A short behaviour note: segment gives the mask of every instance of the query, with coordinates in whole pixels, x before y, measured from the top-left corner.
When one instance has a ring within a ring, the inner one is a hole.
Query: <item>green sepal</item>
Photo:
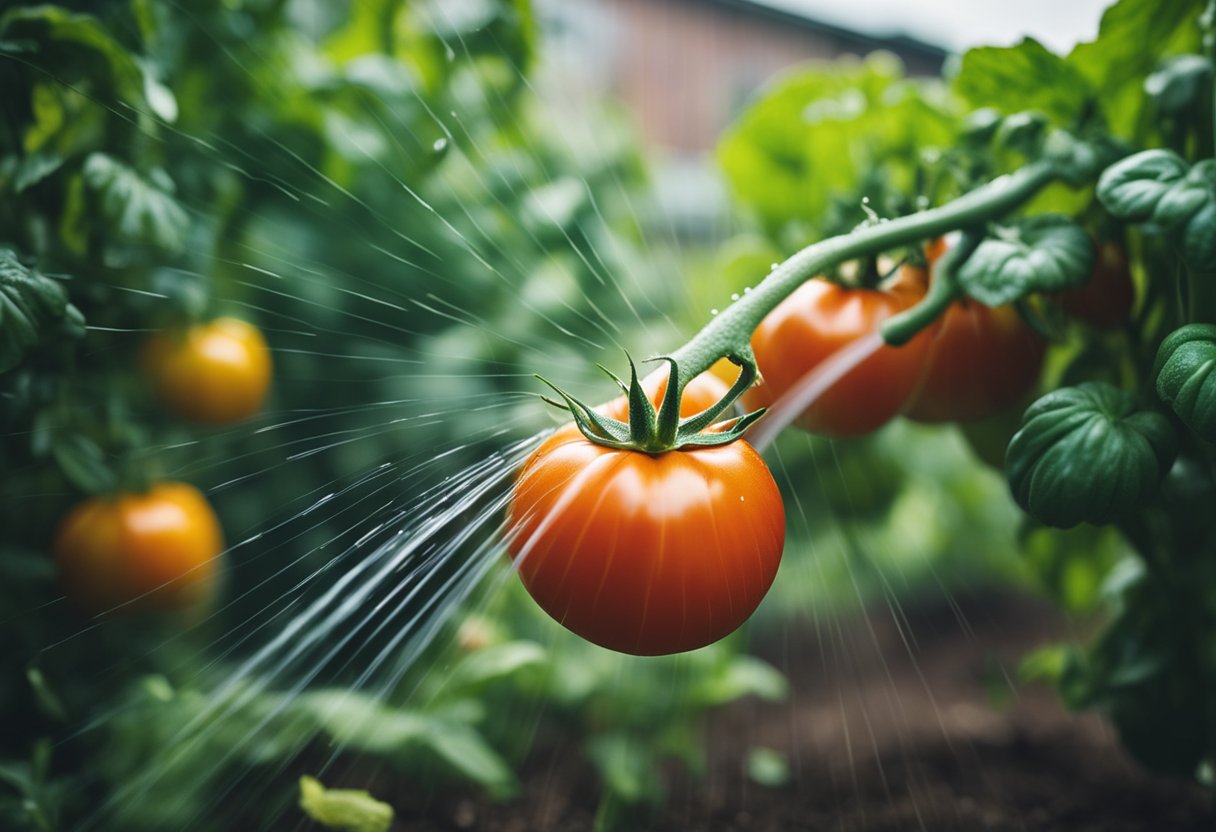
[[[623,422],[601,414],[592,407],[565,392],[541,376],[535,376],[561,396],[561,402],[542,395],[543,400],[570,413],[578,429],[587,440],[611,448],[656,454],[687,447],[702,447],[728,444],[740,438],[766,411],[762,409],[728,420],[719,430],[708,431],[715,419],[730,407],[751,385],[759,374],[752,356],[731,355],[727,358],[742,368],[739,377],[722,399],[702,412],[685,419],[679,419],[681,397],[686,381],[675,359],[669,356],[661,356],[651,360],[668,362],[670,368],[667,389],[657,412],[639,381],[636,366],[628,356],[631,374],[628,385],[610,371],[601,367],[628,396],[629,422]]]
[[[713,424],[715,419],[730,407],[738,398],[752,386],[758,376],[758,371],[754,361],[739,359],[727,356],[732,362],[741,368],[740,374],[726,395],[714,405],[700,413],[682,420],[679,426],[680,430],[686,433],[698,433]]]
[[[1013,436],[1006,454],[1006,474],[1014,498],[1027,513],[1046,525],[1068,529],[1082,522],[1097,524],[1111,522],[1144,506],[1154,495],[1176,456],[1177,441],[1171,422],[1159,412],[1142,409],[1133,395],[1105,383],[1091,382],[1058,389],[1040,398],[1025,412],[1020,430]]]
[[[1199,437],[1210,442],[1216,442],[1216,324],[1196,323],[1180,327],[1165,338],[1158,350],[1153,371],[1158,396],[1169,405],[1185,425]]]
[[[570,395],[537,373],[535,377],[550,387],[563,399],[561,404],[544,396],[546,402],[562,408],[570,412],[578,429],[588,440],[612,447],[630,447],[629,425],[625,423],[599,413],[590,406]]]

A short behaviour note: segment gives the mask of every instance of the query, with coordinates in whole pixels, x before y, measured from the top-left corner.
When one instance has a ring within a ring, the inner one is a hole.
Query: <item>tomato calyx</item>
[[[731,355],[727,359],[741,368],[738,378],[722,398],[702,412],[680,419],[680,402],[686,380],[675,359],[669,356],[659,356],[650,360],[668,362],[671,376],[677,383],[669,383],[657,411],[641,385],[634,362],[629,357],[630,379],[628,384],[605,367],[598,365],[627,396],[629,407],[628,421],[621,421],[601,413],[597,409],[574,397],[540,375],[535,376],[556,392],[562,401],[543,396],[545,401],[570,413],[577,428],[587,440],[605,447],[656,454],[691,446],[700,447],[725,445],[740,438],[765,412],[763,408],[719,422],[715,422],[756,380],[758,373],[754,358]]]

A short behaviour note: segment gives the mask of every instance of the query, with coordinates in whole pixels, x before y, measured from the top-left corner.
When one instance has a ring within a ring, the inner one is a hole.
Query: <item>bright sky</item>
[[[1033,36],[1055,51],[1066,52],[1078,41],[1091,39],[1095,36],[1102,11],[1115,0],[936,0],[760,0],[773,7],[808,14],[826,22],[878,35],[903,33],[955,51],[982,44],[1009,45],[1028,35]]]

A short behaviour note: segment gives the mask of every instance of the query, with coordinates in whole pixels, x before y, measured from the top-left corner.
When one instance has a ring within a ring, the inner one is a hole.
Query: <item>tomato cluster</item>
[[[1021,401],[1035,385],[1043,363],[1045,343],[1012,306],[990,308],[965,298],[955,301],[937,323],[900,346],[882,345],[845,375],[797,417],[796,423],[808,430],[834,437],[850,437],[870,433],[900,415],[924,422],[974,422],[988,418]],[[764,381],[747,395],[750,405],[768,405],[791,390],[806,375],[847,344],[878,331],[880,323],[921,300],[929,288],[929,270],[906,264],[878,288],[849,287],[818,278],[807,282],[774,309],[755,332],[751,343]],[[946,249],[945,240],[937,239],[925,250],[930,266]]]
[[[187,609],[211,598],[215,592],[219,557],[223,548],[220,521],[202,493],[183,482],[160,482],[145,490],[124,490],[112,495],[93,496],[74,506],[60,521],[53,545],[61,581],[68,598],[85,611]],[[141,369],[150,388],[169,411],[184,421],[210,425],[232,424],[247,419],[262,408],[271,381],[271,358],[260,329],[241,319],[222,317],[181,329],[156,333],[142,346]]]

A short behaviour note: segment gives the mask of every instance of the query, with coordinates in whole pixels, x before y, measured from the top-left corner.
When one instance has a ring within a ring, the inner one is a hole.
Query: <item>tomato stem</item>
[[[976,249],[983,238],[983,234],[966,232],[958,244],[950,247],[941,257],[933,269],[933,277],[926,294],[920,302],[884,321],[880,327],[880,333],[887,344],[894,346],[903,345],[935,321],[962,292],[957,280],[957,270]]]
[[[688,342],[670,356],[679,363],[679,387],[706,370],[721,357],[732,355],[751,360],[750,337],[764,317],[802,283],[845,260],[868,256],[938,236],[952,230],[976,226],[1002,215],[1025,202],[1060,174],[1052,161],[1044,160],[1030,164],[1009,175],[1000,177],[944,205],[817,242],[799,251],[782,263],[751,291],[715,317]]]

